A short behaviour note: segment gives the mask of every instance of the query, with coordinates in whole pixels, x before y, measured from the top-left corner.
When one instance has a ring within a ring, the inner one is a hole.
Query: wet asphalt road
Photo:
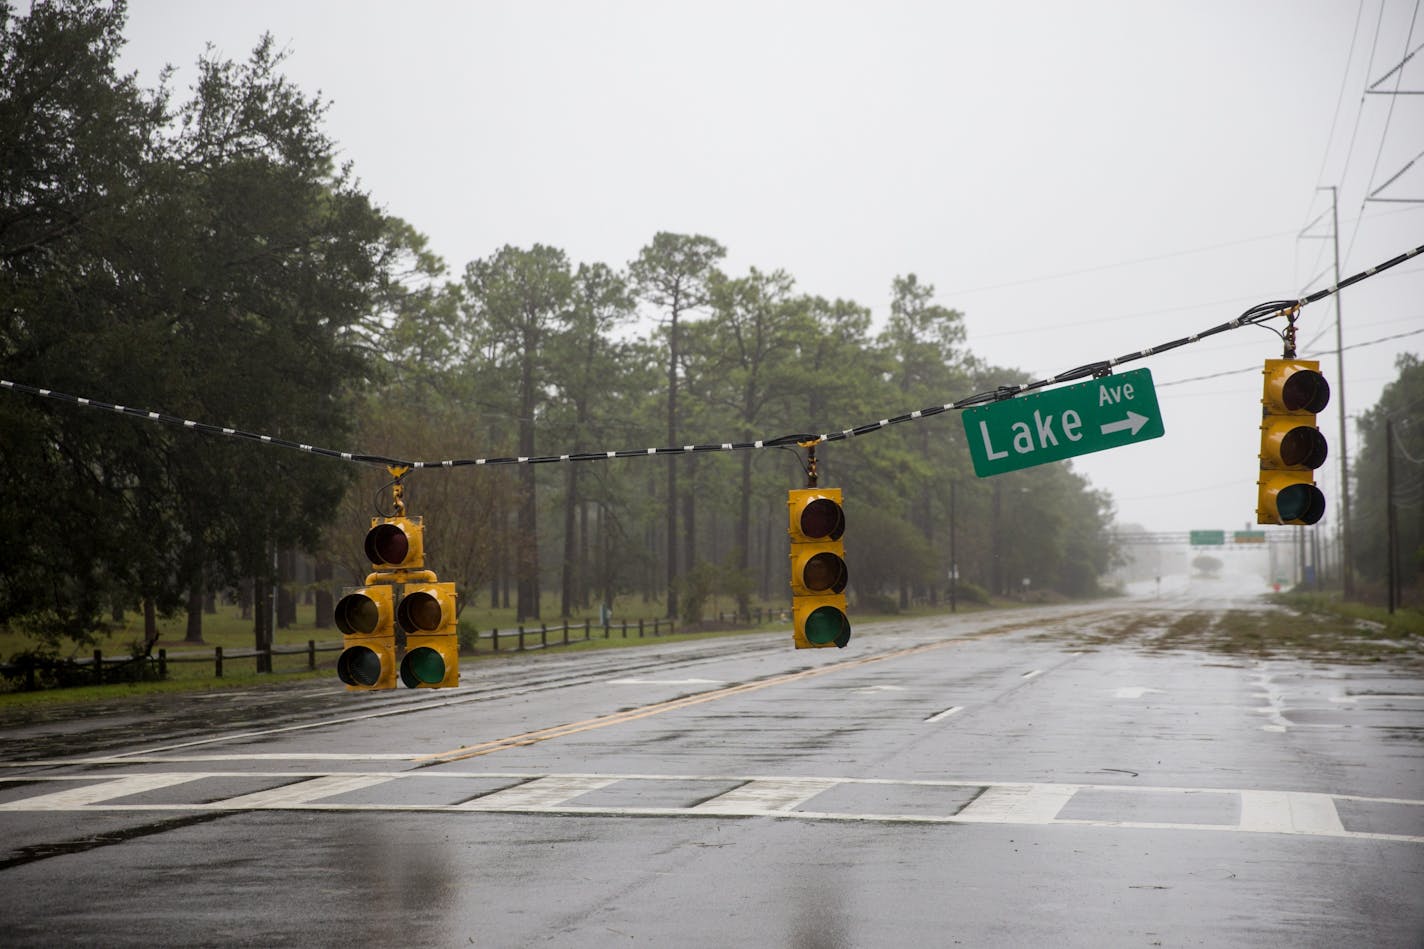
[[[467,666],[459,690],[346,694],[335,682],[128,704],[89,714],[0,720],[0,944],[36,945],[843,946],[1424,946],[1424,683],[1406,667],[1314,664],[1081,643],[1074,632],[1098,632],[1141,612],[1264,606],[1228,583],[1180,586],[1157,598],[860,625],[847,650],[792,651],[787,633]]]

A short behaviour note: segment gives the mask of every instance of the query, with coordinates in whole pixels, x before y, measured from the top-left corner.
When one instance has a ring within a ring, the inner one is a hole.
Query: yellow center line
[[[907,647],[876,655],[839,662],[651,704],[612,714],[546,728],[416,758],[422,765],[455,762],[512,748],[525,746],[586,731],[620,724],[667,712],[808,678],[963,643],[999,631],[992,630],[960,638]]]

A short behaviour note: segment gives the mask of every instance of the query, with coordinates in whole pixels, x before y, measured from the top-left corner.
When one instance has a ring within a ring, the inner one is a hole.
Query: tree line
[[[966,348],[962,318],[911,273],[892,279],[885,325],[875,329],[867,305],[808,294],[782,269],[725,272],[726,249],[711,236],[658,232],[629,262],[575,262],[555,246],[503,247],[453,274],[413,226],[386,213],[359,185],[322,126],[325,104],[290,84],[269,36],[241,63],[203,53],[190,97],[177,102],[166,76],[151,90],[118,71],[125,4],[69,0],[34,5],[25,17],[0,4],[0,361],[6,378],[312,444],[417,459],[516,456],[745,440],[842,428],[1026,379],[1022,371],[985,364]],[[291,550],[312,556],[322,597],[368,572],[359,543],[371,515],[383,511],[388,472],[15,395],[0,401],[0,433],[8,476],[0,481],[0,622],[51,640],[85,641],[130,610],[188,615],[190,636],[201,636],[202,603],[215,592],[239,590],[259,603],[274,584],[291,598]],[[786,596],[786,489],[805,484],[804,452],[766,449],[593,462],[419,470],[406,476],[406,504],[425,519],[431,563],[464,594],[531,619],[636,595],[671,616],[696,620],[714,594],[747,606]],[[857,609],[890,609],[946,597],[954,570],[961,590],[1092,594],[1109,563],[1110,500],[1066,465],[1048,465],[983,481],[973,478],[959,420],[950,413],[820,449],[819,478],[846,491],[847,553]],[[265,610],[253,611],[258,646],[272,637]]]

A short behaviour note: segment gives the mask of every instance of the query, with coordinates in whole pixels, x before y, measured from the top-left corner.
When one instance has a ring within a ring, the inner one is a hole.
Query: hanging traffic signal
[[[338,660],[338,675],[351,691],[394,688],[398,671],[400,680],[409,688],[443,688],[459,684],[456,584],[439,582],[435,572],[424,568],[423,520],[405,515],[403,476],[410,470],[408,465],[390,465],[393,517],[373,517],[363,547],[373,569],[364,586],[348,592],[337,604],[334,617],[345,638],[343,651]]]
[[[1325,408],[1330,398],[1329,385],[1319,371],[1319,361],[1296,359],[1270,359],[1265,361],[1263,391],[1257,514],[1259,523],[1310,525],[1320,521],[1325,509],[1324,495],[1315,484],[1313,471],[1324,464],[1328,454],[1328,444],[1316,425],[1316,414]]]
[[[808,488],[790,491],[788,501],[794,642],[797,648],[845,647],[852,632],[847,618],[845,591],[848,579],[842,539],[846,527],[840,489]]]
[[[400,680],[409,688],[443,688],[457,686],[459,677],[456,596],[455,583],[437,583],[407,584],[396,613],[398,626],[406,633],[405,652],[400,665]]]
[[[389,584],[373,584],[350,591],[336,604],[335,620],[344,637],[344,648],[337,661],[338,676],[351,691],[395,688],[395,671],[394,586]]]
[[[420,569],[424,566],[423,525],[420,517],[397,516],[389,518],[373,518],[364,545],[366,554],[374,569],[383,571]]]

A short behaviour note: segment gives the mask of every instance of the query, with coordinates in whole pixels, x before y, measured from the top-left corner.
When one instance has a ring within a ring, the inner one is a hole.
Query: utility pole
[[[1393,614],[1400,599],[1400,582],[1397,552],[1397,528],[1394,501],[1394,485],[1393,430],[1392,421],[1387,416],[1385,420],[1386,484],[1385,508],[1387,528],[1386,533],[1386,570],[1388,581],[1388,613]]]
[[[1321,186],[1316,191],[1330,191],[1332,201],[1330,209],[1332,224],[1330,237],[1333,245],[1333,258],[1336,350],[1337,362],[1335,387],[1331,395],[1338,407],[1339,428],[1338,453],[1340,468],[1340,515],[1339,522],[1340,564],[1343,596],[1348,599],[1354,595],[1351,531],[1351,516],[1347,416],[1346,409],[1342,309],[1341,311],[1339,233],[1338,210],[1338,188],[1334,186]],[[1323,238],[1324,235],[1314,235],[1307,233],[1314,225],[1314,221],[1300,233],[1299,238]],[[1332,450],[1336,450],[1336,445],[1332,443]]]
[[[1341,305],[1341,294],[1338,290],[1333,295],[1336,315],[1335,328],[1337,364],[1336,374],[1338,393],[1336,398],[1339,416],[1339,449],[1340,467],[1342,568],[1343,594],[1348,601],[1354,592],[1351,532],[1349,466],[1348,460],[1344,357]],[[1334,252],[1334,283],[1337,288],[1341,280],[1340,273],[1338,206],[1338,190],[1336,186],[1329,186],[1332,196],[1332,237]]]
[[[952,613],[957,611],[957,590],[958,572],[956,550],[956,505],[957,481],[951,481],[950,504],[950,519],[949,552],[950,565],[949,576],[949,594],[950,608]]]

